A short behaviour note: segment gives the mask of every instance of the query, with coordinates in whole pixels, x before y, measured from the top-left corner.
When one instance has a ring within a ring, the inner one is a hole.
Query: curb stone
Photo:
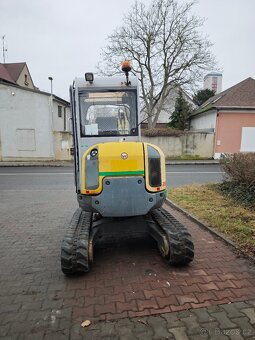
[[[167,160],[165,161],[166,165],[207,165],[216,164],[216,165],[220,164],[220,161],[218,160],[182,160],[184,161],[178,160]]]
[[[242,256],[246,258],[250,261],[254,263],[255,263],[255,258],[252,256],[247,254],[231,240],[226,237],[223,234],[208,226],[206,223],[202,222],[193,215],[186,210],[182,208],[178,205],[170,200],[167,197],[165,203],[171,207],[182,213],[187,217],[193,222],[198,224],[201,228],[205,229],[218,238],[222,240],[228,245],[235,249],[237,251],[242,254]]]
[[[11,162],[5,161],[7,162],[0,162],[0,167],[72,167],[74,166],[74,162],[64,161],[59,161],[39,162],[41,161],[35,162]]]

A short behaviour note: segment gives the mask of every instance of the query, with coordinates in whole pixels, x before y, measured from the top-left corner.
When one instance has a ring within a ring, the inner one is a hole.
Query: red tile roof
[[[206,111],[212,108],[255,108],[255,79],[249,77],[241,82],[218,94],[210,98],[195,111],[194,114],[198,114]]]
[[[20,63],[8,63],[4,64],[5,67],[12,78],[15,82],[17,81],[22,71],[26,64],[27,63],[24,62]]]
[[[14,83],[18,80],[19,76],[23,69],[26,64],[27,63],[23,62],[21,63],[12,63],[0,64],[0,79],[10,82]]]
[[[6,64],[0,64],[0,79],[13,83],[15,83],[15,82],[10,75],[4,65]]]

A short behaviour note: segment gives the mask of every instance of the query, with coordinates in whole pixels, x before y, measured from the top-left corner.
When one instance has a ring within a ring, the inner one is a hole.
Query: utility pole
[[[3,63],[5,63],[5,53],[7,52],[7,48],[5,48],[5,35],[3,35],[2,38],[2,44],[3,48],[2,46],[3,58]]]
[[[50,96],[50,102],[51,118],[51,122],[52,140],[52,146],[51,144],[52,151],[52,155],[55,161],[55,144],[54,127],[54,121],[53,98],[53,77],[49,76],[48,79],[50,82],[51,95]]]

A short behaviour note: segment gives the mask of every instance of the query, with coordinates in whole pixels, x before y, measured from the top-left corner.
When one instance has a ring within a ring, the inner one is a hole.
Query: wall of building
[[[50,97],[41,93],[37,93],[32,91],[28,91],[21,88],[0,84],[0,133],[2,149],[2,160],[11,160],[50,159],[54,159],[54,149],[52,129],[52,118],[50,110]]]
[[[177,98],[179,94],[179,89],[177,88],[171,90],[166,100],[165,104],[160,113],[157,123],[160,124],[165,124],[169,123],[170,119],[170,117],[174,111],[175,109],[175,103]],[[194,108],[195,108],[195,104],[194,103],[188,95],[183,91],[183,96],[188,103]],[[147,119],[145,113],[141,112],[141,120]]]
[[[69,132],[60,132],[54,131],[55,149],[55,159],[58,160],[72,160],[73,158],[70,153],[70,149],[73,145],[73,141],[72,136]]]
[[[176,157],[184,155],[197,156],[208,158],[212,158],[214,149],[214,133],[203,133],[196,132],[192,133],[188,133],[178,137],[172,136],[167,136],[147,137],[143,136],[142,141],[154,144],[160,147],[164,153],[166,158]]]
[[[211,110],[213,111],[208,111],[204,113],[200,114],[196,116],[193,116],[190,122],[190,130],[195,131],[209,131],[214,132],[216,124],[216,119],[217,111],[215,110]]]
[[[204,78],[204,89],[209,89],[215,91],[215,94],[217,94],[221,92],[222,90],[222,74],[218,73],[208,73]]]
[[[215,141],[215,151],[216,157],[223,153],[236,153],[240,152],[241,145],[242,131],[242,127],[255,127],[255,110],[253,111],[246,111],[230,112],[220,111],[217,118],[217,125]]]
[[[21,72],[18,79],[17,79],[16,83],[21,86],[32,89],[34,89],[34,87],[32,79],[30,76],[29,70],[28,69],[26,65]],[[25,82],[25,79],[27,79],[27,82]],[[27,77],[24,76],[26,75]]]
[[[0,161],[2,161],[2,150],[1,137],[1,129],[0,131]]]
[[[70,131],[70,120],[69,122],[70,114],[70,107],[65,105],[64,103],[53,100],[53,130],[56,131]],[[61,108],[61,117],[59,117],[58,111],[60,106]]]

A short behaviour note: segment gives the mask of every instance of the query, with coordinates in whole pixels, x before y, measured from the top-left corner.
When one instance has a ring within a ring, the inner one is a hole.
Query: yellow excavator
[[[162,207],[166,197],[166,183],[165,160],[163,152],[156,145],[141,142],[139,115],[138,81],[136,77],[130,76],[131,66],[129,62],[125,60],[122,64],[123,77],[94,77],[94,73],[85,73],[85,78],[76,78],[70,88],[70,95],[72,118],[72,126],[74,146],[75,180],[76,190],[79,207],[74,214],[62,243],[61,250],[61,267],[64,274],[69,275],[81,272],[89,272],[93,259],[93,248],[100,236],[100,231],[107,230],[106,226],[118,220],[119,233],[122,233],[127,223],[145,223],[149,233],[156,241],[161,254],[170,265],[184,265],[192,261],[194,256],[194,248],[190,234],[187,229]]]

